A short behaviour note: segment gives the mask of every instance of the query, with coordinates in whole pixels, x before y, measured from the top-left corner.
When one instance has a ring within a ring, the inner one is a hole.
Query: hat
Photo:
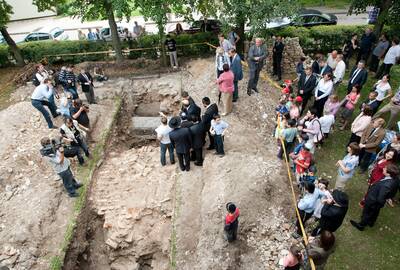
[[[234,213],[236,209],[236,207],[234,203],[230,202],[226,204],[226,208],[229,213]]]
[[[282,89],[282,94],[290,94],[290,89],[287,87],[286,87]]]
[[[332,196],[335,202],[341,206],[342,207],[348,207],[348,201],[349,203],[348,195],[342,191],[337,189],[333,191]]]
[[[170,128],[175,129],[179,127],[181,123],[181,121],[180,117],[174,116],[176,117],[172,117],[169,122],[169,126]]]
[[[302,102],[303,100],[304,99],[300,96],[297,96],[295,99],[296,102]]]

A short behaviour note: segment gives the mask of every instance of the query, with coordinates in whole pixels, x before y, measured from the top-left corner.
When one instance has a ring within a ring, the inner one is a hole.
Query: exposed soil
[[[134,80],[123,83],[124,107],[108,148],[108,153],[95,174],[89,194],[89,202],[80,219],[75,240],[69,249],[65,262],[65,269],[172,269],[278,269],[278,259],[290,245],[289,239],[291,207],[287,190],[287,180],[281,164],[276,158],[276,143],[272,136],[274,125],[274,105],[280,94],[265,84],[260,84],[261,94],[248,97],[245,93],[244,80],[240,86],[241,91],[239,102],[234,104],[234,112],[225,118],[230,126],[225,141],[226,155],[221,159],[207,150],[203,168],[193,166],[190,172],[180,172],[175,165],[160,166],[159,151],[154,135],[139,136],[132,122],[132,116],[156,116],[157,109],[175,114],[179,102],[179,92],[187,90],[200,106],[202,96],[208,96],[215,102],[217,98],[213,59],[202,59],[190,62],[187,70],[155,79]],[[223,238],[223,221],[225,213],[225,204],[230,201],[235,202],[241,210],[239,240],[229,245]]]

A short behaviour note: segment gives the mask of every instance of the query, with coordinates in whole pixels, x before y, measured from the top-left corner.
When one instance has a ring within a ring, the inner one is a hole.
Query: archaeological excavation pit
[[[269,249],[286,248],[289,230],[280,225],[286,222],[286,211],[276,205],[287,205],[286,198],[282,193],[282,186],[286,181],[281,172],[281,164],[274,159],[275,143],[266,139],[274,123],[253,122],[254,118],[274,111],[272,107],[262,107],[263,101],[250,111],[248,106],[253,106],[254,101],[244,99],[226,119],[230,126],[230,131],[225,140],[227,154],[222,160],[208,151],[204,151],[205,159],[203,168],[193,166],[190,172],[181,172],[176,164],[160,166],[160,153],[154,130],[160,123],[159,111],[172,115],[177,114],[180,106],[180,94],[182,90],[188,91],[199,106],[203,96],[209,96],[214,103],[218,100],[215,90],[214,72],[208,67],[213,65],[213,60],[196,60],[185,77],[178,73],[152,79],[130,81],[121,95],[122,107],[109,140],[106,153],[93,176],[88,193],[86,206],[78,219],[73,241],[69,246],[64,262],[64,269],[122,270],[215,269],[277,269],[277,255]],[[228,246],[223,236],[224,205],[231,200],[241,207],[242,212],[238,242]],[[260,221],[260,215],[270,217]]]

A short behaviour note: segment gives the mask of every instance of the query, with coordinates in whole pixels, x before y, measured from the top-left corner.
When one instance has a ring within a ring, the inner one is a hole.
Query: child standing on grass
[[[215,114],[211,123],[210,133],[214,135],[215,146],[216,152],[214,153],[222,157],[225,155],[224,148],[224,143],[223,145],[224,137],[225,133],[228,127],[228,124],[224,121],[221,118],[219,114]]]
[[[360,97],[360,91],[361,87],[358,85],[354,85],[351,92],[345,97],[345,103],[344,108],[341,113],[341,117],[343,122],[343,126],[339,130],[344,130],[347,126],[351,119],[356,105]]]
[[[226,204],[227,214],[225,218],[225,222],[224,229],[225,236],[229,243],[237,239],[237,233],[239,221],[239,217],[240,213],[239,209],[234,203],[230,202]]]
[[[359,145],[355,142],[349,144],[347,148],[348,154],[341,160],[337,161],[336,165],[338,168],[338,173],[335,186],[335,189],[343,190],[344,189],[346,184],[352,177],[356,168],[358,165],[359,161],[359,157],[358,157],[360,150],[360,149]]]
[[[283,140],[283,146],[285,147],[286,155],[288,158],[290,152],[291,152],[294,147],[295,140],[297,135],[296,120],[292,119],[289,119],[284,129],[282,129],[280,134],[280,138],[282,138],[278,154],[278,158],[281,159],[283,158],[284,150],[282,146],[282,142]]]

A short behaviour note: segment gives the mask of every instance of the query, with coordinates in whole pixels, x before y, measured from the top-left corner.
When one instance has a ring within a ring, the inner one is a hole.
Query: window
[[[60,36],[63,32],[62,30],[58,30],[60,31],[55,31],[57,32],[53,33],[53,37],[56,38]]]
[[[37,37],[36,34],[31,34],[29,35],[25,38],[26,43],[27,42],[39,40],[38,39]]]
[[[41,40],[47,40],[51,39],[49,34],[41,33],[38,34],[38,39]]]

